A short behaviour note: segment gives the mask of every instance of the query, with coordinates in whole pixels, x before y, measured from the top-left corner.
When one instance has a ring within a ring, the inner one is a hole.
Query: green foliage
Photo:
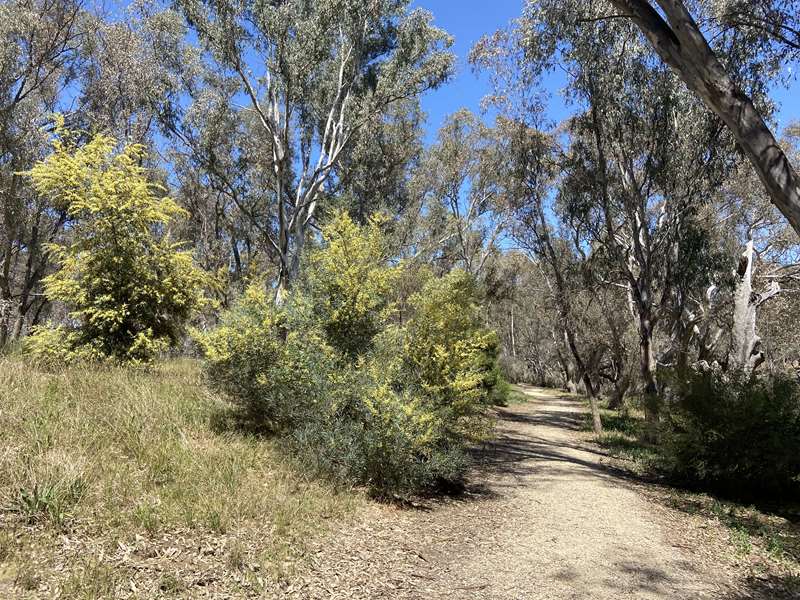
[[[392,310],[390,295],[399,275],[399,269],[388,266],[388,250],[386,240],[382,232],[383,220],[376,218],[372,219],[361,229],[344,213],[338,213],[323,230],[324,250],[312,253],[308,258],[305,279],[305,292],[322,324],[329,343],[339,351],[351,358],[368,351],[373,338],[384,326]]]
[[[681,482],[738,497],[776,499],[800,492],[800,400],[800,384],[795,380],[778,374],[758,378],[739,373],[723,375],[713,373],[696,374],[682,385],[665,429],[662,449],[663,465],[672,476]]]
[[[69,242],[63,245],[53,244],[48,247],[58,267],[56,272],[44,279],[45,291],[49,299],[65,303],[76,325],[68,328],[40,328],[28,343],[29,350],[36,355],[61,361],[110,358],[121,361],[147,362],[179,339],[185,322],[201,301],[201,287],[205,277],[193,265],[191,253],[171,239],[169,223],[185,213],[173,200],[160,194],[160,188],[149,181],[146,169],[140,166],[144,158],[144,148],[133,144],[115,152],[116,140],[103,135],[96,135],[82,147],[77,145],[72,133],[60,130],[51,155],[35,165],[29,174],[36,192],[47,200],[54,209],[64,211],[71,221]]]
[[[28,475],[30,485],[21,487],[12,502],[12,509],[22,515],[31,522],[46,517],[56,524],[62,524],[69,511],[81,498],[84,492],[85,482],[81,474],[71,473],[68,466],[48,465],[50,467]],[[43,477],[44,481],[39,481],[36,477]]]
[[[336,373],[335,354],[321,331],[309,322],[310,307],[302,301],[290,304],[282,309],[277,308],[262,285],[255,284],[249,288],[239,303],[231,310],[224,314],[220,326],[208,333],[197,337],[206,358],[206,372],[211,382],[244,408],[247,418],[258,427],[274,431],[286,430],[303,421],[312,406],[323,399],[329,383]],[[288,332],[289,320],[292,327]]]
[[[309,254],[306,276],[278,308],[263,289],[252,289],[226,317],[218,329],[202,337],[210,380],[241,406],[257,426],[279,433],[306,466],[342,482],[366,485],[378,493],[427,489],[460,481],[466,468],[466,445],[487,435],[488,423],[483,410],[502,387],[496,364],[497,344],[495,336],[481,328],[477,314],[475,282],[461,271],[439,280],[432,278],[412,297],[412,315],[403,327],[392,322],[394,286],[400,271],[388,261],[379,222],[373,221],[360,229],[341,213],[323,231],[323,245]]]
[[[413,316],[407,327],[405,352],[409,374],[416,377],[423,390],[438,406],[450,408],[458,418],[471,416],[472,411],[488,403],[503,404],[509,388],[502,377],[498,364],[499,344],[496,333],[483,328],[480,323],[477,285],[473,277],[460,269],[440,278],[430,278],[418,293],[412,296],[410,300]]]
[[[508,384],[508,392],[504,406],[509,406],[514,405],[525,404],[530,401],[530,396],[522,389],[512,384]]]

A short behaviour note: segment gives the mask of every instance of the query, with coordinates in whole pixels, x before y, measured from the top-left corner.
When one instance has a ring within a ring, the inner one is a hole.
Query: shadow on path
[[[498,437],[472,450],[472,456],[475,462],[474,472],[480,478],[495,478],[507,475],[514,477],[520,485],[532,485],[531,479],[521,481],[528,476],[538,476],[537,481],[545,481],[548,475],[555,476],[561,471],[570,470],[570,477],[598,477],[620,481],[641,481],[629,472],[598,461],[608,455],[600,449],[574,442],[574,436],[562,433],[580,431],[584,421],[582,405],[579,399],[562,396],[543,399],[535,397],[528,403],[498,410]],[[574,464],[583,467],[584,472],[573,470]]]

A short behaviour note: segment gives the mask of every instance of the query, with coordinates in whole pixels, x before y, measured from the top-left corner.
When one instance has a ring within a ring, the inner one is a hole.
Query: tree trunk
[[[0,285],[0,349],[4,348],[9,341],[11,331],[10,326],[10,321],[13,302],[10,288],[3,281]]]
[[[592,415],[593,430],[596,435],[602,434],[603,430],[602,421],[596,395],[592,394],[589,398],[591,415]]]
[[[699,28],[681,0],[656,0],[669,21],[665,21],[648,0],[610,0],[625,15],[632,15],[634,20],[661,58],[710,109],[721,118],[742,148],[758,174],[772,202],[781,212],[798,234],[800,234],[800,179],[766,123],[749,98],[735,85],[714,53]]]
[[[736,274],[737,279],[734,295],[734,309],[731,342],[727,366],[729,370],[742,370],[749,374],[763,363],[765,358],[761,346],[761,339],[756,333],[756,321],[758,305],[781,292],[778,282],[773,282],[767,290],[761,294],[754,293],[752,283],[754,252],[753,240],[748,240],[738,266]]]
[[[742,369],[749,373],[763,360],[763,354],[760,350],[760,341],[755,331],[756,312],[752,297],[753,293],[752,286],[753,240],[748,240],[737,269],[737,278],[734,296],[734,307],[731,342],[728,358],[728,368],[732,370]]]
[[[3,348],[7,344],[9,336],[9,322],[12,303],[12,295],[10,285],[11,243],[8,243],[4,249],[3,263],[2,272],[0,272],[0,348]]]
[[[18,313],[16,318],[12,336],[12,340],[17,341],[21,339],[24,326],[27,309],[21,304],[20,304]]]
[[[9,309],[2,299],[0,299],[0,349],[4,348],[8,342],[9,334],[8,317],[7,313]]]
[[[599,435],[603,430],[601,417],[597,401],[596,392],[589,372],[581,356],[576,344],[574,332],[569,328],[564,328],[564,336],[571,353],[572,353],[587,395],[589,400],[594,432]]]
[[[242,267],[241,255],[239,249],[239,242],[235,237],[231,236],[231,241],[230,241],[234,263],[234,280],[237,281],[241,280],[243,268]]]
[[[516,360],[517,354],[516,348],[515,333],[514,308],[512,303],[510,314],[510,335],[512,351],[512,355]]]
[[[48,304],[47,298],[43,297],[39,299],[38,304],[34,312],[30,322],[30,327],[32,328],[39,325],[43,311]]]
[[[659,420],[660,406],[658,395],[658,387],[653,347],[652,330],[651,320],[647,312],[640,316],[639,322],[640,344],[640,374],[644,385],[643,392],[643,402],[645,414],[645,419],[648,429],[648,436],[652,438]]]
[[[554,331],[552,334],[555,344],[557,356],[562,368],[562,374],[564,385],[564,389],[570,393],[577,393],[578,389],[577,385],[575,382],[572,366],[567,358],[562,353],[559,347],[560,345]]]
[[[278,279],[275,291],[275,305],[279,307],[283,306],[286,302],[290,291],[291,283],[288,273],[281,269]]]
[[[563,278],[557,254],[550,239],[549,228],[540,204],[536,204],[540,228],[538,232],[538,236],[542,243],[545,251],[544,255],[549,261],[556,285],[555,298],[562,323],[564,338],[567,346],[573,358],[589,398],[594,430],[596,434],[602,433],[602,423],[597,402],[595,390],[591,380],[591,375],[584,362],[577,346],[575,332],[572,325],[571,313],[568,296],[569,292]]]
[[[614,380],[614,391],[609,404],[609,408],[613,410],[620,410],[624,408],[625,404],[624,402],[625,396],[630,385],[630,379],[627,375],[623,375]]]

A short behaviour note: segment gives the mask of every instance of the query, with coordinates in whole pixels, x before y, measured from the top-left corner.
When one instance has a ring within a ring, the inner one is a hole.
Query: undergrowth
[[[603,433],[595,437],[595,442],[615,458],[626,461],[626,467],[639,475],[651,474],[657,461],[658,453],[654,446],[643,441],[642,431],[643,425],[643,414],[638,409],[630,408],[623,412],[609,409],[601,400],[600,409],[603,426]],[[582,430],[588,432],[592,431],[592,425],[591,416],[587,413],[584,417]]]
[[[272,441],[225,426],[226,404],[210,393],[202,383],[197,364],[187,360],[161,363],[148,370],[123,368],[76,366],[54,371],[41,370],[16,358],[0,358],[0,597],[6,597],[5,585],[17,590],[45,585],[74,597],[110,597],[101,591],[118,579],[112,558],[126,547],[158,548],[163,540],[179,534],[184,538],[213,539],[226,546],[228,537],[257,542],[248,547],[249,560],[260,572],[278,575],[303,552],[304,543],[326,520],[348,514],[358,496],[303,476]],[[242,548],[234,545],[227,560],[233,565],[244,562]],[[77,554],[63,569],[66,539]],[[62,563],[61,572],[48,571],[49,563]],[[165,574],[164,589],[176,588]],[[153,589],[151,598],[166,592]]]
[[[709,494],[694,492],[677,486],[666,488],[666,494],[658,494],[669,507],[722,524],[727,534],[727,540],[735,560],[748,576],[756,580],[769,579],[781,582],[779,588],[800,594],[800,507],[781,502],[774,502],[770,505],[753,506],[722,499]],[[644,415],[639,409],[629,407],[626,411],[609,410],[601,401],[601,410],[604,432],[591,438],[624,468],[634,474],[649,479],[657,478],[666,481],[659,467],[661,458],[657,445],[644,441]],[[587,411],[581,429],[586,432],[592,432],[591,418]]]
[[[509,406],[523,404],[529,402],[530,398],[522,389],[515,385],[510,385],[505,401],[505,405]]]

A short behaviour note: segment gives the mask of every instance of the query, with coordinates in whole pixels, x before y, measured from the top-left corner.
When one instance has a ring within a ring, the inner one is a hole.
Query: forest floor
[[[19,360],[0,360],[0,599],[239,599],[243,598],[348,599],[495,599],[716,598],[730,600],[800,598],[800,519],[662,486],[647,476],[648,448],[637,441],[638,414],[603,411],[607,433],[598,438],[591,433],[582,399],[539,388],[517,389],[508,407],[497,409],[497,438],[474,451],[475,465],[461,494],[393,503],[370,501],[362,491],[337,488],[304,473],[282,453],[278,441],[237,431],[229,405],[205,388],[196,362],[175,360],[148,371],[71,368],[53,372],[38,370]]]
[[[772,575],[745,574],[724,524],[699,512],[681,509],[666,488],[641,481],[595,444],[590,435],[581,432],[586,412],[580,399],[549,390],[525,388],[529,401],[498,410],[498,439],[476,451],[476,466],[465,493],[450,498],[424,501],[408,506],[368,505],[353,519],[312,545],[306,570],[273,592],[275,597],[364,599],[397,598],[531,599],[772,598],[792,597]]]

